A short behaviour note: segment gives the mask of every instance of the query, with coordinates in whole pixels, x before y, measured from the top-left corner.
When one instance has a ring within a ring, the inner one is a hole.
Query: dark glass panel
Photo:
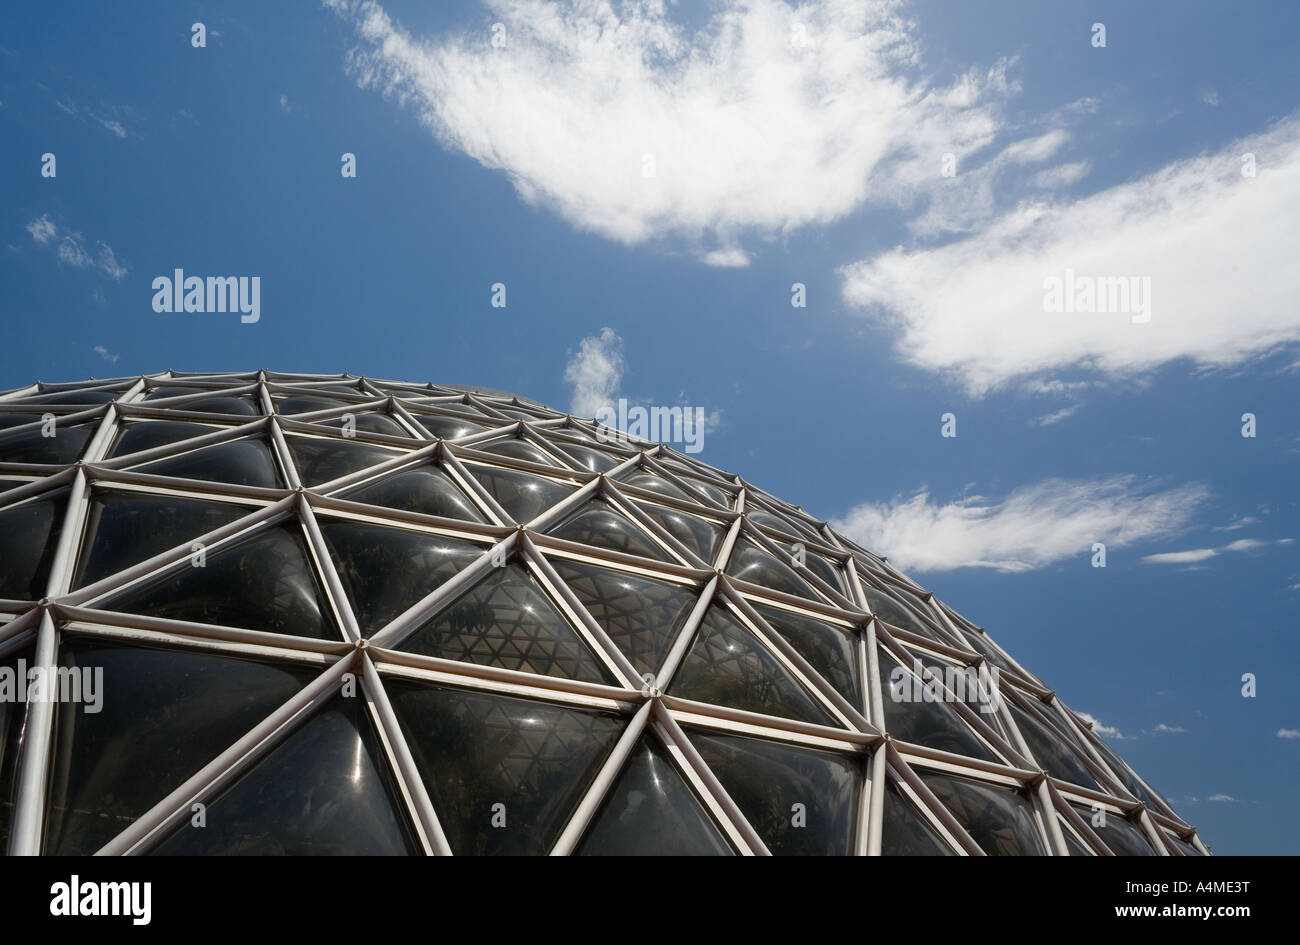
[[[1007,705],[1018,728],[1035,760],[1045,770],[1055,778],[1096,790],[1100,790],[1095,780],[1069,746],[1056,732],[1009,701]]]
[[[329,618],[329,607],[309,558],[301,527],[294,521],[270,526],[232,546],[207,554],[202,567],[194,567],[192,561],[94,605],[101,609],[322,639],[340,639]]]
[[[798,534],[787,522],[770,512],[756,508],[749,508],[745,514],[747,519],[753,524],[762,528],[775,530],[787,534]]]
[[[759,614],[819,673],[854,706],[861,709],[863,704],[859,682],[859,668],[856,633],[805,616],[795,614],[770,606],[751,602]]]
[[[212,392],[210,388],[191,386],[161,386],[153,389],[144,397],[145,402],[187,395]]]
[[[1105,811],[1104,823],[1099,823],[1092,810],[1084,805],[1072,804],[1075,809],[1116,856],[1154,856],[1158,855],[1140,828],[1119,814],[1111,811]]]
[[[269,446],[260,438],[225,442],[201,448],[191,452],[151,462],[134,468],[138,472],[158,475],[269,488],[281,487],[283,483],[279,475]]]
[[[513,562],[493,570],[491,574],[411,634],[398,647],[406,651],[446,659],[501,667],[507,669],[598,682],[611,682],[608,674],[529,573]]]
[[[78,459],[98,428],[96,421],[67,426],[57,417],[49,431],[54,435],[46,436],[46,427],[24,431],[0,438],[0,462],[42,464],[70,464]]]
[[[734,855],[723,834],[713,822],[657,740],[647,735],[643,737],[614,783],[589,827],[577,851],[578,855],[655,856]]]
[[[163,420],[131,423],[120,433],[117,443],[109,455],[114,457],[142,451],[219,431],[220,427],[195,422]]]
[[[618,466],[619,460],[603,452],[587,447],[565,442],[560,442],[555,445],[583,468],[593,472],[606,472]]]
[[[300,479],[304,486],[318,485],[402,456],[401,452],[341,439],[330,439],[289,436],[286,440],[298,471]]]
[[[837,724],[771,653],[738,621],[718,605],[709,610],[684,660],[670,684],[669,691],[680,698],[721,705],[764,714],[793,718],[824,725]]]
[[[863,762],[860,757],[744,736],[694,730],[689,733],[691,741],[773,855],[852,855],[863,779]]]
[[[1031,802],[1020,791],[1008,786],[986,783],[963,777],[932,772],[923,772],[922,779],[987,855],[1047,855],[1035,823]]]
[[[57,705],[44,849],[46,854],[85,855],[96,851],[305,686],[318,673],[314,669],[187,651],[125,646],[103,640],[65,637],[59,653],[60,667],[80,670],[78,678],[101,676],[99,712],[84,711],[93,705],[61,701]]]
[[[1200,850],[1189,840],[1185,840],[1175,835],[1165,834],[1173,842],[1175,846],[1187,856],[1203,856]]]
[[[638,503],[638,507],[685,546],[693,551],[707,564],[712,564],[716,548],[722,538],[723,530],[707,521],[694,515],[650,504]]]
[[[243,416],[258,416],[263,413],[257,400],[251,393],[242,395],[217,395],[210,397],[200,398],[188,403],[172,405],[170,409]]]
[[[39,413],[0,413],[0,430],[22,425],[33,422],[40,421],[43,415]]]
[[[1061,820],[1059,827],[1063,836],[1068,851],[1070,856],[1091,856],[1095,855],[1090,849],[1077,838],[1072,830]]]
[[[549,534],[555,537],[633,555],[664,561],[669,560],[668,555],[637,526],[602,499],[595,499],[587,503],[556,526],[549,530]]]
[[[197,828],[188,823],[152,851],[157,855],[415,855],[421,852],[380,744],[366,713],[363,699],[339,696],[280,744],[270,754],[209,804],[204,827]]]
[[[372,412],[352,413],[352,430],[380,434],[397,437],[412,438],[411,434],[392,417],[386,414]],[[319,425],[342,429],[345,423],[345,417],[337,417],[329,419],[312,421]]]
[[[1151,795],[1127,765],[1104,741],[1098,738],[1096,742],[1108,763],[1107,767],[1117,776],[1123,786],[1136,798],[1143,801],[1149,808],[1160,809]]]
[[[813,600],[822,601],[821,597],[787,564],[766,551],[747,541],[741,541],[735,547],[726,570],[729,575],[760,586]]]
[[[111,402],[123,394],[124,390],[107,391],[103,390],[70,390],[25,398],[15,403],[26,404],[63,405],[83,405],[92,406]]]
[[[668,651],[694,606],[697,594],[690,588],[579,562],[556,558],[551,562],[560,576],[620,649],[640,674],[658,672]]]
[[[384,684],[454,855],[515,855],[548,853],[617,741],[626,721],[615,713],[577,709],[539,701],[464,690],[423,685],[394,678]]]
[[[633,470],[622,477],[621,482],[631,486],[638,487],[662,495],[690,501],[692,499],[680,488],[669,480],[647,469],[640,468]]]
[[[883,591],[862,580],[861,585],[870,607],[871,612],[885,622],[936,642],[940,639],[928,622],[906,605],[898,601]]]
[[[990,761],[1000,761],[978,738],[952,708],[940,700],[946,698],[937,683],[927,684],[911,672],[912,666],[905,669],[883,648],[879,648],[878,657],[881,676],[885,729],[893,738],[935,749]]]
[[[37,600],[45,597],[50,568],[64,519],[66,500],[63,495],[53,498],[38,498],[18,505],[0,509],[0,599]]]
[[[25,701],[18,701],[16,692],[0,699],[0,856],[7,852],[12,820],[14,796],[17,782],[17,765],[26,719],[27,705]],[[20,677],[24,676],[33,664],[34,648],[27,646],[0,659],[0,674],[10,678],[16,686]]]
[[[472,473],[515,522],[526,523],[568,496],[573,491],[571,487],[523,472],[472,465],[466,467]]]
[[[277,412],[283,415],[288,415],[306,413],[346,406],[354,402],[350,400],[310,395],[296,395],[291,397],[279,398],[275,401]]]
[[[320,529],[330,549],[339,575],[346,590],[363,635],[368,636],[378,630],[478,558],[485,549],[467,542],[426,533],[322,516],[319,520]]]
[[[388,475],[377,481],[365,483],[341,496],[350,500],[425,514],[478,522],[486,522],[485,518],[442,470],[432,465],[426,465]]]
[[[732,508],[733,502],[733,497],[719,487],[698,479],[687,477],[686,482],[722,507],[728,509]]]
[[[508,439],[492,440],[484,444],[475,444],[474,448],[486,452],[523,460],[544,465],[555,465],[554,461],[535,445],[524,439]]]
[[[957,854],[930,823],[911,803],[893,779],[888,778],[885,786],[881,855],[886,856],[956,856]]]
[[[252,507],[171,496],[109,490],[97,490],[92,493],[85,536],[82,543],[81,562],[72,587],[85,586],[162,552],[181,545],[187,545],[200,536],[254,512]]]
[[[991,644],[985,634],[960,628],[962,635],[975,651],[983,655],[994,665],[1003,670],[1015,671],[1010,664],[1001,654],[996,647]]]
[[[824,557],[812,551],[805,551],[805,566],[829,586],[843,595],[846,591],[845,583],[838,566]]]
[[[436,437],[447,439],[455,439],[480,432],[486,428],[478,424],[463,420],[441,417],[416,415],[415,419],[427,430]]]

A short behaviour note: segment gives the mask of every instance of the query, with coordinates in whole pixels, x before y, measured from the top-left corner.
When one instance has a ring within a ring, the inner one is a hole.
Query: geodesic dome
[[[1202,855],[1206,850],[1190,827],[1050,690],[977,628],[891,566],[793,505],[664,445],[610,437],[606,428],[494,390],[303,374],[166,374],[72,384],[37,384],[0,395],[0,697],[0,783],[0,847],[13,853],[896,854]]]

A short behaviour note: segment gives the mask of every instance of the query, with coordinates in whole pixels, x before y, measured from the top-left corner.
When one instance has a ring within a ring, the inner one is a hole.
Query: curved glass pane
[[[615,510],[610,504],[601,499],[594,499],[583,506],[577,511],[549,530],[549,534],[555,537],[633,555],[665,561],[670,557],[644,533],[638,526]]]
[[[432,465],[426,465],[388,475],[377,481],[366,483],[342,495],[345,499],[425,514],[478,522],[487,522],[485,518],[442,470]]]
[[[41,413],[0,413],[0,430],[39,421],[43,418]]]
[[[83,405],[92,406],[110,402],[115,400],[124,393],[125,389],[111,391],[99,390],[72,390],[53,393],[24,398],[16,403],[29,404],[58,405]]]
[[[645,468],[638,468],[632,470],[621,478],[621,483],[673,498],[690,501],[690,497],[680,488],[669,480]]]
[[[749,737],[693,729],[689,731],[690,740],[773,855],[836,856],[853,854],[860,797],[864,778],[862,757]]]
[[[490,575],[399,643],[401,650],[451,660],[497,666],[507,669],[603,683],[613,681],[577,633],[546,596],[532,576],[517,564],[511,563],[493,570]]]
[[[348,856],[413,855],[422,852],[411,827],[376,733],[366,715],[364,699],[339,695],[207,806],[205,825],[198,829],[188,822],[152,851],[156,855],[344,855]]]
[[[319,485],[402,456],[401,452],[361,443],[343,440],[289,436],[286,440],[298,471],[300,479],[304,486]]]
[[[580,855],[617,856],[658,856],[733,855],[732,849],[656,739],[646,735],[642,739],[609,791],[576,851]]]
[[[694,552],[705,564],[712,564],[717,547],[723,536],[723,529],[703,519],[691,514],[647,503],[637,503],[638,507],[682,544]]]
[[[16,433],[0,438],[0,462],[39,464],[69,464],[78,460],[97,428],[97,423],[82,423],[75,425],[64,425],[57,417],[53,425]]]
[[[263,413],[258,402],[251,394],[243,395],[220,395],[197,399],[192,402],[176,405],[173,409],[242,416],[258,416]]]
[[[296,395],[291,397],[277,398],[275,402],[277,412],[283,415],[299,414],[342,407],[354,403],[350,400],[310,395]]]
[[[812,551],[805,551],[805,564],[808,569],[833,589],[842,594],[846,594],[846,586],[840,568],[828,559]]]
[[[921,778],[987,855],[1047,855],[1034,818],[1032,803],[1019,791],[1011,787],[976,781],[969,778],[932,772],[920,772]]]
[[[119,434],[116,445],[107,455],[114,457],[142,451],[219,431],[221,427],[196,422],[160,420],[129,423]]]
[[[474,448],[482,451],[510,457],[544,465],[556,465],[554,461],[535,445],[525,440],[516,438],[512,439],[491,440],[484,444],[475,444]]]
[[[547,479],[519,471],[468,465],[467,469],[478,479],[503,509],[515,522],[526,523],[565,498],[573,491],[572,487],[560,484]]]
[[[639,674],[656,673],[694,606],[698,595],[690,588],[575,561],[557,558],[551,561],[556,571],[632,664]]]
[[[296,693],[319,672],[314,669],[197,652],[126,646],[94,638],[76,637],[64,639],[58,659],[64,677],[82,684],[82,703],[59,700],[56,710],[44,845],[46,854],[83,855],[94,853]],[[97,693],[98,705],[87,693]]]
[[[766,551],[747,541],[742,541],[735,546],[726,570],[727,574],[741,580],[808,599],[819,601],[824,599],[787,564]]]
[[[803,615],[791,613],[772,606],[750,601],[753,607],[815,670],[855,707],[862,710],[863,702],[859,681],[859,664],[856,633]]]
[[[392,417],[385,414],[373,412],[363,412],[327,419],[312,421],[316,424],[338,429],[346,429],[349,415],[352,430],[379,434],[397,437],[412,438],[411,434]]]
[[[567,442],[557,443],[557,448],[573,459],[580,467],[593,472],[606,472],[618,466],[619,460],[595,449]]]
[[[309,558],[300,525],[295,521],[273,525],[229,547],[220,549],[200,559],[191,559],[167,573],[148,580],[94,605],[98,609],[322,639],[341,639],[328,616],[330,610]]]
[[[12,820],[14,796],[17,783],[18,761],[26,719],[27,704],[15,694],[0,700],[0,851],[7,852]],[[0,673],[15,681],[25,677],[32,664],[34,656],[34,647],[28,646],[0,659]]]
[[[957,854],[923,815],[916,809],[891,777],[887,780],[884,795],[884,804],[881,855],[886,856],[956,856]]]
[[[1157,856],[1158,854],[1152,846],[1141,829],[1119,814],[1109,811],[1105,812],[1104,820],[1087,807],[1079,804],[1071,804],[1081,817],[1088,823],[1112,852],[1118,856]]]
[[[321,516],[319,524],[363,635],[371,635],[482,555],[484,548],[470,543],[427,533]]]
[[[726,706],[763,714],[794,718],[813,723],[833,726],[838,724],[768,650],[730,613],[715,605],[710,608],[668,690],[680,698]]]
[[[883,647],[878,649],[885,731],[895,739],[957,754],[989,761],[1001,761],[984,744],[950,706],[946,705],[944,688],[938,683],[926,683],[900,664]]]
[[[86,531],[82,543],[81,559],[72,587],[81,587],[177,546],[188,545],[200,536],[256,511],[251,507],[181,497],[109,490],[94,490],[90,499]]]
[[[50,568],[65,514],[65,497],[32,499],[22,504],[0,509],[0,599],[39,600],[45,597]]]
[[[614,713],[573,708],[535,700],[387,679],[385,687],[454,855],[514,855],[548,853],[620,736],[627,720]]]
[[[940,642],[940,638],[925,620],[911,610],[911,608],[866,582],[862,580],[861,585],[868,602],[871,612],[885,622],[933,641]]]
[[[465,420],[425,415],[418,415],[414,418],[427,430],[436,437],[447,439],[455,439],[483,431],[486,428],[478,424]]]
[[[141,473],[269,488],[282,487],[283,483],[268,445],[261,439],[251,440],[238,440],[216,444],[176,456],[151,462],[132,468]]]
[[[1053,777],[1096,790],[1101,790],[1095,780],[1067,743],[1056,732],[1008,700],[1007,706],[1034,759]]]

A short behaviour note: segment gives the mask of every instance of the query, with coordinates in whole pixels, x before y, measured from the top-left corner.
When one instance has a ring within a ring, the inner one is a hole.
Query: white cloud
[[[1071,416],[1079,410],[1082,405],[1076,404],[1061,409],[1052,413],[1036,417],[1031,419],[1029,424],[1037,426],[1046,426],[1053,425]]]
[[[1087,722],[1092,725],[1094,732],[1100,736],[1112,740],[1127,740],[1129,737],[1120,732],[1117,728],[1103,724],[1095,717],[1088,713],[1084,712],[1076,713]]]
[[[1214,802],[1235,803],[1238,799],[1230,795],[1221,793],[1217,793],[1208,797],[1207,800]]]
[[[1235,519],[1228,524],[1223,526],[1218,526],[1212,529],[1214,531],[1234,531],[1258,523],[1259,519],[1254,516],[1245,516],[1240,518]]]
[[[710,266],[721,268],[740,268],[747,267],[750,262],[749,256],[742,250],[737,248],[719,249],[705,253],[701,258],[704,263]]]
[[[1294,729],[1280,728],[1275,735],[1279,738],[1291,740],[1300,739],[1300,730]]]
[[[524,201],[549,207],[576,226],[630,245],[665,236],[683,239],[702,254],[731,249],[742,230],[775,236],[804,225],[834,221],[869,200],[896,201],[921,183],[937,180],[942,154],[969,155],[993,142],[1001,126],[1000,104],[1016,91],[1004,61],[956,77],[949,86],[931,86],[923,74],[913,26],[900,15],[898,0],[809,0],[795,7],[779,0],[725,0],[696,32],[673,21],[663,0],[618,5],[590,0],[487,0],[490,20],[502,24],[505,46],[498,48],[488,27],[458,36],[413,37],[372,0],[324,0],[354,24],[363,44],[349,55],[349,69],[362,87],[375,88],[413,107],[442,144],[508,175]]]
[[[1185,733],[1186,729],[1180,726],[1163,723],[1159,723],[1152,731],[1156,734],[1174,734]]]
[[[1054,190],[1072,185],[1083,179],[1090,172],[1091,166],[1087,161],[1067,163],[1041,171],[1033,175],[1030,179],[1031,186],[1041,189]]]
[[[103,345],[95,345],[93,351],[106,361],[112,363],[116,363],[119,359],[119,355],[114,353],[110,353]]]
[[[1237,552],[1253,550],[1266,546],[1271,543],[1258,539],[1238,539],[1224,546],[1221,550],[1226,551]]]
[[[1209,494],[1199,483],[1155,491],[1132,475],[1092,480],[1051,479],[1016,489],[1001,501],[973,497],[943,504],[933,503],[927,490],[885,503],[864,502],[833,525],[866,547],[882,552],[903,569],[924,572],[970,567],[992,568],[1004,572],[1026,571],[1089,553],[1093,542],[1103,542],[1112,550],[1167,535],[1184,527]]]
[[[573,415],[586,418],[594,417],[601,408],[612,403],[618,392],[624,367],[621,339],[610,327],[603,327],[599,335],[582,339],[578,351],[566,366],[565,380],[573,386],[570,409]]]
[[[80,233],[60,229],[45,214],[29,222],[26,228],[38,245],[49,245],[58,240],[56,253],[59,260],[77,268],[93,268],[114,281],[119,281],[129,273],[126,267],[120,264],[112,248],[102,241],[97,242],[92,255]]]
[[[119,138],[124,138],[128,135],[125,127],[118,121],[104,118],[97,116],[92,116],[96,122]]]
[[[1180,161],[1079,200],[1026,202],[983,225],[972,236],[935,248],[898,248],[841,269],[844,298],[896,330],[898,354],[912,365],[951,376],[975,396],[1015,381],[1037,380],[1068,367],[1084,367],[1112,377],[1131,378],[1171,361],[1187,359],[1205,368],[1235,365],[1300,339],[1300,268],[1294,264],[1292,222],[1300,212],[1300,118],[1293,116],[1261,134],[1233,143],[1216,153]],[[1130,314],[1045,313],[1044,279],[1063,276],[1067,268],[1087,276],[1150,277],[1152,306],[1149,323],[1135,325]],[[1258,176],[1242,177],[1244,153],[1253,153]]]
[[[1216,556],[1218,552],[1211,548],[1202,548],[1182,551],[1152,554],[1141,557],[1142,563],[1155,564],[1177,564],[1196,563]]]

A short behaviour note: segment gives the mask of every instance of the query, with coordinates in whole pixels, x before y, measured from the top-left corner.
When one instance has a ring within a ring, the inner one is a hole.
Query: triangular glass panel
[[[731,614],[719,606],[711,606],[686,656],[669,686],[670,693],[681,698],[836,727],[836,722],[768,650]]]
[[[252,394],[215,394],[209,397],[199,398],[191,402],[169,405],[169,409],[238,416],[259,416],[263,413],[257,398]],[[152,395],[145,400],[153,400]],[[166,396],[176,396],[174,393]]]
[[[632,469],[618,480],[620,484],[624,484],[680,500],[691,501],[691,497],[675,484],[652,470],[644,467],[638,467]]]
[[[208,805],[204,827],[186,824],[152,851],[156,855],[417,855],[422,851],[403,805],[380,742],[366,713],[364,699],[339,695]]]
[[[95,604],[99,609],[320,639],[341,639],[329,616],[329,606],[308,554],[301,527],[295,520],[266,527],[232,545],[195,559]]]
[[[987,761],[1000,762],[953,709],[943,701],[946,697],[941,681],[926,682],[905,668],[882,647],[878,647],[878,656],[884,713],[884,728],[889,735],[898,740]]]
[[[619,465],[620,459],[596,449],[570,442],[556,440],[555,444],[556,448],[572,459],[580,467],[589,471],[598,473],[607,472]]]
[[[533,443],[521,438],[500,438],[481,443],[475,443],[473,448],[481,451],[509,457],[539,464],[552,466],[556,465],[554,460]]]
[[[4,430],[9,428],[39,421],[43,418],[41,413],[16,413],[0,412],[0,430]]]
[[[668,554],[656,544],[634,523],[619,512],[608,502],[603,499],[597,498],[588,502],[547,532],[554,537],[624,553],[664,561],[670,560]]]
[[[916,810],[891,777],[885,786],[881,854],[885,856],[956,856],[957,854],[930,823]]]
[[[824,678],[855,707],[861,709],[863,704],[859,679],[859,665],[856,633],[846,628],[840,628],[812,618],[755,602],[750,602],[759,614]]]
[[[556,571],[640,674],[657,672],[696,602],[697,594],[691,588],[580,562],[557,558],[551,561]]]
[[[75,405],[94,406],[114,401],[125,392],[125,388],[111,390],[101,390],[79,389],[59,391],[25,398],[13,402],[24,404],[59,405]]]
[[[315,486],[400,457],[403,453],[349,440],[288,436],[286,440],[298,471],[300,479],[304,486]]]
[[[154,448],[220,431],[222,427],[195,422],[183,421],[155,420],[128,423],[119,434],[115,447],[107,454],[111,457],[117,457]]]
[[[467,420],[427,415],[415,415],[416,421],[435,437],[446,439],[456,439],[484,431],[485,427]]]
[[[1039,765],[1055,778],[1095,790],[1101,790],[1096,781],[1065,740],[1053,729],[1008,700],[1006,704],[1032,755]]]
[[[20,679],[24,679],[33,662],[34,647],[27,646],[0,659],[0,851],[7,851],[8,847],[17,779],[18,761],[26,719],[27,702],[16,691]],[[15,688],[5,692],[11,685]]]
[[[487,577],[404,639],[397,647],[405,651],[456,661],[496,666],[507,669],[603,683],[612,682],[609,675],[528,572],[514,562],[493,570]]]
[[[72,587],[83,587],[174,547],[187,545],[200,536],[252,513],[256,509],[241,505],[166,495],[104,489],[92,491],[80,562]]]
[[[66,494],[38,497],[19,504],[0,509],[0,599],[35,600],[45,597],[50,569],[65,515]]]
[[[689,732],[691,742],[773,855],[841,856],[853,854],[860,795],[865,774],[862,757],[745,736],[694,729]]]
[[[576,852],[580,855],[654,856],[735,855],[723,833],[714,823],[656,738],[644,734],[592,819]]]
[[[1089,823],[1108,848],[1117,856],[1154,856],[1158,855],[1143,831],[1120,814],[1106,810],[1104,818],[1096,817],[1091,809],[1079,804],[1072,804],[1079,816]]]
[[[273,398],[278,413],[282,415],[289,415],[306,413],[343,407],[355,402],[350,400],[310,394],[304,394]]]
[[[940,638],[927,621],[917,614],[907,605],[900,602],[888,594],[865,581],[860,581],[861,585],[872,613],[886,623],[936,642],[940,642]]]
[[[208,387],[183,385],[175,386],[160,386],[152,388],[143,398],[144,402],[148,402],[175,397],[204,393],[216,393],[213,389]]]
[[[486,549],[472,543],[423,532],[321,516],[318,520],[321,532],[331,552],[337,571],[349,598],[362,634],[370,636],[481,556]]]
[[[683,476],[683,480],[694,489],[700,492],[706,497],[724,509],[732,509],[734,504],[734,497],[718,486],[693,477]]]
[[[148,474],[268,488],[282,487],[283,483],[268,445],[262,438],[227,441],[134,467],[134,471]]]
[[[749,541],[741,541],[736,544],[725,572],[740,580],[815,601],[823,600],[802,577],[783,561]]]
[[[981,849],[988,855],[1046,855],[1047,851],[1037,828],[1031,801],[1018,789],[959,776],[927,771],[920,774],[923,781],[945,806]]]
[[[637,503],[638,507],[682,544],[694,552],[705,564],[712,564],[717,547],[725,532],[722,528],[694,515],[676,510],[647,503]]]
[[[35,464],[71,464],[78,459],[98,428],[99,420],[71,425],[62,424],[61,418],[56,418],[52,425],[0,437],[0,462]]]
[[[385,687],[454,855],[543,855],[551,849],[621,734],[627,720],[618,714],[482,692],[426,685],[400,679],[386,679]]]
[[[1166,833],[1166,837],[1186,856],[1203,856],[1204,854],[1190,841],[1173,834]]]
[[[805,567],[833,589],[838,592],[847,596],[845,582],[840,569],[835,563],[821,555],[810,550],[805,550],[804,555]]]
[[[380,479],[364,483],[340,496],[348,500],[424,514],[475,522],[487,522],[485,518],[442,469],[431,463],[386,475]]]
[[[411,439],[413,435],[390,415],[372,411],[348,414],[338,417],[313,421],[314,424],[338,429],[345,429]]]
[[[474,475],[508,515],[517,523],[526,523],[564,499],[573,492],[573,487],[554,482],[548,479],[518,471],[470,464],[465,467]]]
[[[44,845],[45,854],[86,855],[96,851],[284,703],[318,674],[316,669],[198,652],[128,646],[92,638],[65,638],[58,657],[61,667],[83,679],[82,702],[57,702]]]
[[[1075,833],[1066,823],[1063,817],[1058,817],[1058,825],[1070,856],[1095,856],[1094,852],[1077,837]]]

